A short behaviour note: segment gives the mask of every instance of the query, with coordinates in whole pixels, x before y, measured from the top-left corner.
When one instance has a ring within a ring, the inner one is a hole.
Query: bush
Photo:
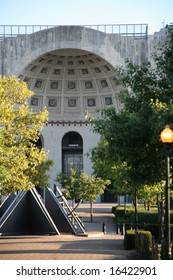
[[[135,230],[126,230],[124,238],[124,246],[125,250],[134,250],[135,248]]]
[[[115,216],[117,218],[122,218],[127,217],[125,218],[130,218],[131,213],[134,212],[134,207],[132,206],[126,206],[126,217],[125,214],[125,210],[123,205],[120,205],[112,207],[112,212]]]
[[[152,235],[150,231],[138,230],[136,236],[136,249],[138,253],[143,255],[146,260],[147,258],[147,260],[152,258]]]
[[[160,237],[160,224],[144,224],[142,228],[146,231],[150,231],[155,240],[159,241]]]
[[[127,230],[125,234],[124,241],[124,248],[127,250],[136,250],[140,254],[146,259],[151,259],[152,255],[152,237],[151,232],[142,230],[137,230],[136,235],[135,237],[135,230]]]
[[[142,223],[151,224],[158,224],[159,222],[159,218],[158,213],[154,212],[149,212],[141,211],[143,212],[138,212],[138,224],[144,224]],[[131,221],[134,222],[135,220],[135,213],[131,213],[130,216]]]

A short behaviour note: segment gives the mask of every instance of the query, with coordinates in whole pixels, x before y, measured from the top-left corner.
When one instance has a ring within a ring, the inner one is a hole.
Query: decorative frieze
[[[86,120],[84,121],[81,120],[77,121],[69,121],[71,120],[67,121],[60,121],[56,120],[58,121],[48,121],[46,124],[47,127],[49,125],[54,126],[52,125],[61,126],[59,125],[64,126],[72,126],[70,125],[75,126],[81,126],[85,125],[86,126],[90,124],[90,122]]]

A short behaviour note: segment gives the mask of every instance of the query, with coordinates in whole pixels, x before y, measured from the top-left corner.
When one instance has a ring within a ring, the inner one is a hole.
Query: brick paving
[[[115,231],[115,225],[113,219],[113,215],[111,212],[112,204],[94,204],[94,222],[90,223],[89,205],[83,203],[77,211],[77,213],[85,225],[88,236],[79,236],[68,234],[55,235],[33,236],[0,236],[0,260],[120,260],[137,259],[137,254],[133,251],[126,251],[123,247],[123,235],[117,235]],[[104,221],[106,224],[106,234],[102,234],[102,225]]]

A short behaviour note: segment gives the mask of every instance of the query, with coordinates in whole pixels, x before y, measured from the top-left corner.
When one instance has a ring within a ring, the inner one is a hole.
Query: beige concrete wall
[[[28,35],[21,35],[16,38],[7,38],[0,42],[0,74],[7,75],[19,75],[23,68],[40,56],[51,51],[72,48],[85,50],[94,53],[108,61],[112,66],[123,65],[124,63],[124,59],[127,58],[139,64],[148,57],[150,46],[148,42],[152,45],[154,41],[149,39],[136,39],[133,37],[122,36],[114,34],[106,34],[106,33],[79,26],[61,26],[41,31]]]

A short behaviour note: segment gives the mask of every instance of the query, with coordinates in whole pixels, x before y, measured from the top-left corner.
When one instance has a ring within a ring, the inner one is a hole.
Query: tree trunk
[[[126,212],[127,208],[126,205],[127,207],[127,203],[126,199],[127,201],[126,197],[126,193],[125,191],[124,200],[124,216],[126,219]]]
[[[78,208],[82,201],[82,199],[80,199],[76,205],[75,207],[74,205],[72,212],[73,212]]]
[[[135,198],[134,202],[135,206],[135,233],[136,235],[136,231],[138,230],[138,218],[137,205],[137,194],[136,185],[135,187],[135,195],[134,200]]]
[[[93,202],[90,201],[90,221],[93,222]]]

